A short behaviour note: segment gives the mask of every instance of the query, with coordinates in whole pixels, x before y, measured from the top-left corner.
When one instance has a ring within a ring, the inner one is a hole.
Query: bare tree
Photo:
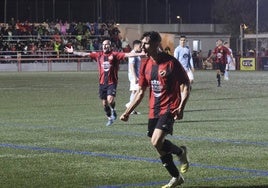
[[[215,22],[227,23],[226,32],[230,33],[234,36],[238,36],[239,34],[239,28],[240,24],[245,24],[250,27],[248,27],[247,33],[251,33],[255,32],[256,22],[256,0],[224,0],[220,1],[218,0],[214,0],[213,5],[212,15]]]

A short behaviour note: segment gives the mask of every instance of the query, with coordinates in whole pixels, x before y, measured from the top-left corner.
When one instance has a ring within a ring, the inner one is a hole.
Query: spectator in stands
[[[249,49],[246,54],[246,57],[255,57],[255,51],[251,49]]]
[[[68,28],[68,24],[66,20],[63,24],[62,21],[59,22],[60,28],[60,32],[62,35],[66,35],[67,33]]]
[[[101,40],[107,38],[112,40],[112,46],[114,46],[114,50],[122,51],[122,49],[119,32],[118,28],[116,28],[114,22],[105,23],[101,24],[97,22],[92,24],[79,22],[81,23],[72,22],[69,24],[66,22],[63,23],[61,20],[57,21],[45,22],[37,24],[33,24],[28,22],[27,20],[23,22],[11,20],[9,24],[1,24],[0,29],[0,41],[1,49],[5,50],[9,49],[9,46],[14,44],[16,48],[15,50],[21,52],[22,58],[30,56],[31,53],[29,53],[31,48],[30,43],[34,42],[38,48],[40,54],[40,50],[52,50],[49,52],[43,52],[46,54],[51,54],[54,49],[54,45],[57,53],[53,54],[58,57],[62,55],[61,50],[58,51],[58,45],[61,44],[60,49],[70,41],[74,46],[79,46],[80,50],[88,49],[90,45],[90,50],[99,50],[101,45]],[[77,39],[75,37],[79,32],[79,35]],[[110,33],[113,34],[111,39]],[[93,41],[91,45],[91,41]]]
[[[124,53],[125,52],[130,52],[131,51],[131,47],[130,47],[128,39],[125,37],[123,37],[121,41],[122,46],[121,47]]]

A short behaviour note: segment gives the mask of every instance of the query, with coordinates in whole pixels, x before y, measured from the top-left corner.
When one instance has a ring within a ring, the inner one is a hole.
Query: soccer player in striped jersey
[[[148,55],[147,60],[143,61],[140,68],[139,81],[139,87],[134,99],[125,111],[119,118],[123,121],[127,121],[132,111],[139,105],[143,98],[147,87],[149,88],[149,100],[148,129],[147,134],[150,138],[152,144],[156,149],[164,166],[171,176],[171,180],[165,185],[161,188],[170,188],[175,187],[184,183],[184,179],[181,173],[185,173],[189,167],[189,161],[187,155],[187,150],[185,146],[177,146],[165,137],[169,134],[173,135],[173,129],[174,121],[183,118],[183,112],[190,93],[190,82],[186,72],[176,58],[160,50],[161,37],[159,33],[154,31],[149,32],[145,32],[141,38],[143,51]],[[173,160],[173,155],[177,156],[181,163],[179,172]],[[183,92],[179,89],[183,88]],[[185,87],[179,87],[182,85]]]
[[[227,48],[223,45],[223,41],[222,39],[218,39],[216,42],[216,46],[213,51],[209,58],[208,56],[207,62],[208,61],[213,57],[215,57],[216,75],[218,85],[216,86],[221,87],[221,76],[224,76],[227,62],[227,56],[231,54],[228,48]]]
[[[115,108],[115,102],[116,92],[118,81],[119,63],[127,57],[131,57],[143,55],[143,53],[137,53],[139,54],[131,53],[116,52],[112,50],[112,49],[110,40],[104,40],[102,43],[102,51],[96,52],[84,52],[74,51],[73,47],[65,47],[65,51],[69,53],[73,53],[74,55],[83,56],[88,56],[94,60],[95,60],[98,66],[99,76],[99,96],[102,101],[102,103],[105,112],[108,119],[106,126],[110,126],[116,120],[117,116]]]

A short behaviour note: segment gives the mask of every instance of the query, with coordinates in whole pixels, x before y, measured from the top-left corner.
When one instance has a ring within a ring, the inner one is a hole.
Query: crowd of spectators
[[[64,57],[67,55],[64,51],[64,47],[72,45],[76,50],[91,51],[98,51],[101,47],[101,43],[104,38],[111,39],[114,50],[122,51],[122,43],[119,30],[114,22],[100,23],[91,23],[73,22],[69,23],[60,20],[53,22],[34,23],[14,21],[14,18],[8,23],[4,23],[0,24],[0,59],[1,63],[8,62],[7,59],[17,58],[18,53],[23,58],[53,57],[58,58]]]

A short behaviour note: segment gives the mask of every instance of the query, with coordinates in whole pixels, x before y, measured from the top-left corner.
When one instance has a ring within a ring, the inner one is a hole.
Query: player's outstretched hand
[[[64,48],[65,52],[69,53],[73,53],[73,51],[74,51],[72,46],[70,47],[65,46],[67,47]]]
[[[124,121],[128,121],[129,117],[129,115],[125,113],[124,113],[120,116],[120,120]]]

